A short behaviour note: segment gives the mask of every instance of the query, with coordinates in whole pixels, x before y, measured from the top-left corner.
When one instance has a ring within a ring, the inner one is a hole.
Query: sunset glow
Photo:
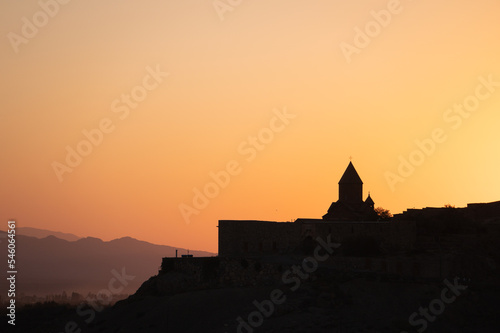
[[[242,1],[230,8],[217,6],[218,1],[59,1],[3,1],[0,5],[0,23],[4,37],[0,47],[2,66],[0,122],[1,157],[0,217],[5,231],[8,219],[15,219],[19,225],[108,239],[128,236],[154,243],[217,252],[217,221],[236,219],[288,221],[298,218],[320,218],[338,197],[338,182],[351,159],[363,181],[364,199],[369,191],[376,205],[397,213],[412,207],[453,205],[500,200],[500,130],[500,2],[494,0],[441,2],[400,0],[352,2],[279,0],[275,1]]]

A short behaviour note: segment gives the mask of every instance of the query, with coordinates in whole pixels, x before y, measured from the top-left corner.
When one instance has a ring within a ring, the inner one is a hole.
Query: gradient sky
[[[6,0],[0,3],[1,53],[0,120],[0,224],[15,217],[19,226],[29,226],[109,239],[130,236],[155,243],[217,252],[217,220],[222,219],[255,219],[285,221],[301,217],[320,218],[338,197],[338,182],[351,157],[364,183],[364,198],[369,190],[376,204],[396,213],[414,207],[457,205],[500,200],[500,84],[479,88],[481,78],[500,83],[500,1],[403,1],[378,30],[372,13],[395,6],[393,1],[308,1],[288,0],[244,1],[220,14],[213,5],[228,0],[73,1],[54,7],[54,0],[42,0],[54,13],[45,21],[39,2]],[[67,146],[75,149],[86,138],[81,131],[97,129],[105,118],[114,127],[81,163],[58,179],[53,162],[65,164]],[[230,183],[185,222],[179,207],[193,206],[194,191],[212,182],[210,175],[224,169],[231,160],[239,164],[238,174],[230,176]],[[143,84],[149,68],[169,73],[125,118],[121,98]],[[277,109],[296,116],[269,140],[268,129]],[[400,156],[420,163],[391,187],[387,179],[388,172],[399,176]],[[438,128],[446,139],[420,154],[415,140],[427,142]],[[249,162],[249,137],[260,134],[268,141]],[[478,88],[482,98],[464,117],[453,110],[455,104],[473,103]],[[359,48],[348,61],[340,45],[355,45],[356,36]],[[369,43],[357,35],[357,31],[372,27]],[[40,26],[36,32],[22,27],[35,18]]]

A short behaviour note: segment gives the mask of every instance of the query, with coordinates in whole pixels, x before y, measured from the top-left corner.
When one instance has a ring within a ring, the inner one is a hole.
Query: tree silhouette
[[[374,209],[377,214],[378,215],[380,220],[384,220],[384,221],[388,220],[394,216],[390,213],[390,211],[385,209],[381,207],[378,207]]]

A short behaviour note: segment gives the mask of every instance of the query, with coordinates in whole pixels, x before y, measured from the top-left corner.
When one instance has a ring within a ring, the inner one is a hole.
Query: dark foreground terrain
[[[95,313],[96,317],[91,316],[88,307],[84,316],[80,316],[74,308],[54,304],[18,310],[16,332],[111,332],[115,333],[134,332],[405,332],[498,332],[500,327],[500,307],[498,303],[500,296],[500,287],[496,285],[483,285],[477,281],[462,279],[447,278],[455,290],[442,281],[409,281],[390,275],[368,273],[338,272],[320,269],[307,279],[302,280],[295,291],[290,290],[296,284],[271,283],[242,287],[224,287],[200,290],[193,290],[171,295],[162,295],[158,287],[166,277],[161,275],[148,280],[135,295],[111,307]],[[413,318],[412,325],[408,319],[413,313],[417,313]],[[245,322],[237,321],[240,316]]]

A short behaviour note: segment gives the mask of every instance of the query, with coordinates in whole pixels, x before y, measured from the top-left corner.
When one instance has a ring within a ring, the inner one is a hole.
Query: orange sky
[[[109,239],[130,236],[155,243],[217,252],[217,220],[222,219],[258,219],[284,221],[302,217],[321,217],[338,195],[337,184],[351,157],[364,183],[364,197],[370,190],[375,203],[396,213],[408,208],[500,200],[500,153],[500,26],[498,1],[365,1],[346,4],[332,1],[243,1],[233,7],[226,1],[69,1],[66,5],[53,0],[31,1],[3,1],[0,5],[0,26],[4,37],[0,46],[1,63],[0,154],[0,224],[14,217],[20,226],[29,226]],[[210,174],[225,170],[229,162],[232,173],[214,188]],[[66,147],[86,153],[69,167]],[[207,189],[211,197],[194,205],[195,191]],[[400,166],[402,158],[413,162],[412,171]],[[94,145],[86,141],[85,130],[93,134]],[[416,140],[427,145],[419,149]]]

